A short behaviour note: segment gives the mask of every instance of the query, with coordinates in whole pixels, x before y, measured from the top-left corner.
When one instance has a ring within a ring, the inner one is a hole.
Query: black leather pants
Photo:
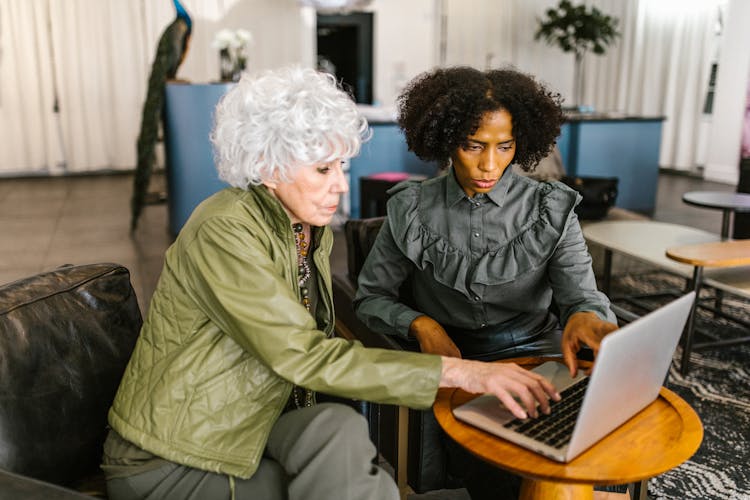
[[[461,352],[463,358],[488,361],[517,357],[561,355],[560,349],[562,330],[557,319],[553,314],[548,314],[531,329],[517,329],[513,331],[509,331],[499,326],[490,326],[477,330],[465,330],[449,326],[445,326],[446,331]]]

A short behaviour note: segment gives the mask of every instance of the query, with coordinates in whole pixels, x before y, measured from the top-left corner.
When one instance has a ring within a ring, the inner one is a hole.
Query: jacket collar
[[[270,192],[266,186],[262,185],[255,186],[251,185],[246,191],[255,198],[258,206],[264,213],[269,225],[281,239],[292,233],[291,221],[281,202]],[[323,238],[327,232],[326,228],[316,227],[312,227],[312,233],[316,247],[324,243]]]
[[[256,200],[259,207],[265,215],[269,225],[280,237],[291,231],[291,221],[286,211],[280,201],[263,185],[251,185],[247,190]]]

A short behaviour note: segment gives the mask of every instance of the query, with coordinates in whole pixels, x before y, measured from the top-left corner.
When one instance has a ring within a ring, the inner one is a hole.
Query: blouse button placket
[[[482,239],[481,241],[482,231],[482,211],[477,209],[483,204],[479,201],[474,199],[469,200],[471,204],[470,219],[470,228],[471,238],[469,243],[472,253],[476,256],[483,250]]]
[[[477,259],[486,251],[483,239],[483,210],[481,210],[484,200],[482,195],[478,195],[476,199],[471,199],[470,222],[470,235],[469,244],[474,259]],[[479,324],[484,324],[486,321],[481,295],[482,291],[476,290],[472,297],[475,305],[474,310],[474,319]],[[476,287],[483,288],[481,285],[475,284]]]

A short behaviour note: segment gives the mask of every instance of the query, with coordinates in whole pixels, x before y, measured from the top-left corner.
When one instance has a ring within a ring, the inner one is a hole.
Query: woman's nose
[[[487,148],[483,153],[480,158],[478,166],[480,170],[487,172],[492,171],[496,166],[497,161],[496,152],[491,148]]]
[[[336,169],[335,179],[332,188],[333,192],[340,193],[345,193],[349,191],[349,186],[346,173],[345,173],[343,168],[340,167]]]

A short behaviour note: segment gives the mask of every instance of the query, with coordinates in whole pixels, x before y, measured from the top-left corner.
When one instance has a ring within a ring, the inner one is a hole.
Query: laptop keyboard
[[[588,383],[589,377],[585,377],[561,392],[561,400],[556,402],[550,401],[550,414],[540,414],[537,418],[517,419],[507,423],[505,427],[555,448],[562,448],[569,442],[572,434]]]

